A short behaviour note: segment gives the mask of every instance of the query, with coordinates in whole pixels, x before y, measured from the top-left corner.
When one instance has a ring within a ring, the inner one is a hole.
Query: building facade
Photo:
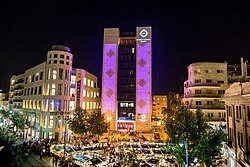
[[[200,62],[198,63],[193,63],[188,66],[188,79],[184,83],[184,97],[183,99],[185,104],[190,107],[190,109],[195,111],[198,108],[200,108],[209,123],[216,126],[223,124],[225,125],[225,119],[226,115],[225,110],[223,98],[225,91],[228,87],[227,72],[227,64],[225,63]]]
[[[9,95],[10,94],[6,93],[0,91],[0,110],[4,109],[2,110],[8,110],[9,106],[8,108],[9,104],[9,99],[8,101],[9,97]]]
[[[55,138],[56,140],[60,140],[64,138],[65,134],[66,119],[73,116],[75,107],[78,103],[77,99],[84,95],[82,95],[84,89],[80,87],[77,87],[77,80],[72,66],[73,56],[70,52],[70,48],[60,45],[54,45],[47,54],[47,61],[29,69],[19,76],[14,76],[11,78],[10,95],[10,100],[11,108],[22,111],[25,117],[26,128],[24,134],[25,132],[26,137],[47,138]],[[85,75],[81,75],[78,80],[84,80]],[[99,91],[96,84],[96,91]],[[78,92],[78,88],[82,90]],[[69,133],[67,133],[67,137],[69,137]]]
[[[158,126],[156,127],[160,126],[163,126],[164,124],[164,113],[162,112],[163,108],[167,108],[167,96],[165,95],[153,95],[153,99],[152,104],[153,105],[152,110],[153,108],[152,113],[152,126]]]
[[[151,49],[151,27],[136,27],[136,33],[120,33],[119,28],[108,28],[104,29],[103,63],[102,84],[102,112],[106,114],[107,119],[110,123],[110,130],[127,131],[136,131],[140,132],[144,131],[146,132],[151,130],[151,121],[152,99],[152,83],[151,78],[152,72],[151,67],[152,58]]]
[[[250,150],[250,82],[244,82],[246,83],[239,82],[235,82],[226,90],[224,98],[225,102],[226,110],[227,114],[226,121],[227,137],[228,165],[230,167],[235,167],[250,166],[250,158],[249,154]]]

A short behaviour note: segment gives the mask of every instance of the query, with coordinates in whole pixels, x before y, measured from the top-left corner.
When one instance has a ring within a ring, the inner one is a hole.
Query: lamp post
[[[185,139],[183,135],[182,135],[180,139],[180,144],[179,142],[180,147],[183,147],[184,145],[185,149],[186,155],[185,153],[186,157],[186,167],[189,167],[188,160],[188,143],[186,139]]]

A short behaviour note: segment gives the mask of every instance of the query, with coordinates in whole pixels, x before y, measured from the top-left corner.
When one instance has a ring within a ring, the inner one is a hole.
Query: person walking
[[[43,147],[41,145],[40,150],[40,154],[39,152],[40,158],[41,159],[42,159],[43,153]]]
[[[56,157],[54,155],[52,161],[52,166],[54,166],[56,162]]]

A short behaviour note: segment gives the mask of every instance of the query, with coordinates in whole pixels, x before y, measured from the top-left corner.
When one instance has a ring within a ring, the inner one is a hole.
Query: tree
[[[25,123],[24,124],[24,119],[23,115],[15,112],[9,115],[9,119],[12,121],[15,126],[16,126],[17,130],[20,129],[24,129]]]
[[[222,143],[225,139],[225,134],[220,130],[216,130],[212,129],[208,126],[204,117],[200,109],[198,109],[194,112],[192,111],[186,106],[178,99],[173,99],[177,97],[172,95],[171,95],[169,100],[169,104],[167,110],[167,118],[166,123],[165,130],[170,139],[167,145],[167,150],[170,154],[174,155],[176,160],[180,165],[184,166],[185,162],[186,155],[185,153],[185,149],[179,146],[180,141],[183,140],[182,137],[183,136],[185,141],[187,141],[189,153],[189,164],[200,165],[205,165],[210,166],[212,163],[212,159],[216,156],[220,155],[220,151],[222,146]]]
[[[98,111],[94,111],[90,113],[89,120],[88,119],[89,125],[89,132],[92,133],[92,134],[97,136],[97,138],[107,132],[109,128],[109,124],[110,123],[106,122],[105,116],[99,109]]]
[[[85,109],[84,111],[82,108],[78,107],[79,108],[76,108],[74,113],[74,117],[69,119],[68,121],[69,125],[69,128],[76,134],[81,136],[82,138],[82,136],[87,134],[88,130],[88,121],[87,121],[89,117],[89,116]]]

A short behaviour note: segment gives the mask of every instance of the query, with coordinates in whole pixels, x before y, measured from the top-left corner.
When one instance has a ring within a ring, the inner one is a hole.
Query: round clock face
[[[141,33],[139,33],[142,38],[144,38],[148,35],[148,31],[144,29],[139,32]]]

